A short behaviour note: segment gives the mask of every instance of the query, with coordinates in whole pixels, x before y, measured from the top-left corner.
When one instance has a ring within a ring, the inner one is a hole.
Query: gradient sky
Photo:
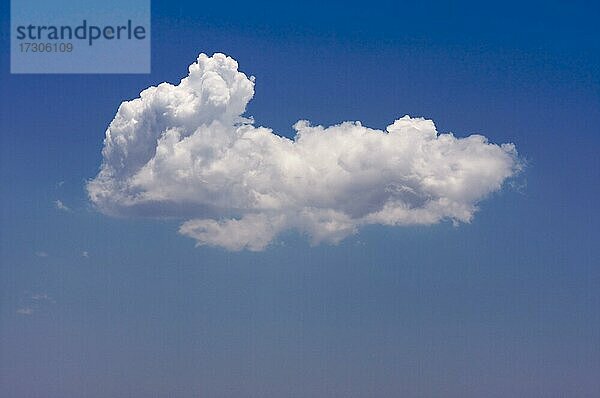
[[[592,2],[497,3],[436,4],[287,2],[279,4],[154,1],[152,12],[152,73],[148,75],[9,75],[9,2],[1,2],[0,135],[1,220],[0,241],[0,395],[8,397],[279,397],[600,397],[600,162],[600,30],[597,21],[600,9]],[[260,124],[290,136],[298,118],[325,125],[359,119],[366,125],[382,129],[403,114],[433,118],[439,131],[464,136],[480,132],[496,143],[513,142],[528,166],[513,182],[483,202],[472,223],[455,227],[449,222],[427,227],[370,227],[336,245],[309,246],[306,238],[289,231],[265,252],[231,252],[214,248],[195,248],[193,240],[177,234],[178,220],[113,219],[96,212],[87,201],[84,183],[97,174],[105,129],[123,100],[135,98],[143,88],[165,81],[177,83],[200,52],[233,55],[244,72],[256,76],[256,93],[247,111]],[[69,209],[57,208],[57,199]]]

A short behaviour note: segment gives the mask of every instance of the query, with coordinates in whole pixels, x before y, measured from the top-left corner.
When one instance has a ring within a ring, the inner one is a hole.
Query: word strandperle
[[[120,40],[124,39],[129,40],[142,40],[146,38],[146,30],[144,26],[139,25],[133,26],[132,20],[128,20],[126,25],[107,26],[88,25],[88,21],[84,19],[81,25],[74,27],[68,25],[58,26],[21,25],[16,28],[18,40],[71,40],[75,39],[80,40],[87,40],[89,46],[91,46],[95,40]]]

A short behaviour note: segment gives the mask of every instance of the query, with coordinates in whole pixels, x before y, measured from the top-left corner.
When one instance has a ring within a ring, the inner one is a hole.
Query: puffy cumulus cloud
[[[307,120],[295,123],[296,137],[290,139],[277,135],[269,128],[254,126],[253,120],[242,116],[254,93],[254,79],[239,71],[235,60],[222,54],[202,55],[189,68],[189,74],[176,85],[165,83],[144,90],[137,99],[123,102],[106,132],[102,154],[103,160],[99,173],[87,186],[90,199],[100,211],[110,215],[163,217],[176,217],[185,220],[178,231],[196,240],[199,245],[219,246],[231,250],[262,250],[283,230],[294,229],[308,236],[312,243],[327,242],[335,243],[356,232],[360,226],[371,224],[398,225],[432,224],[445,220],[469,222],[477,209],[477,203],[491,193],[500,189],[504,181],[516,173],[520,167],[514,144],[493,145],[481,134],[459,139],[451,134],[439,134],[431,120],[406,116],[395,121],[383,131],[366,127],[359,122],[347,122],[328,127],[311,125]]]

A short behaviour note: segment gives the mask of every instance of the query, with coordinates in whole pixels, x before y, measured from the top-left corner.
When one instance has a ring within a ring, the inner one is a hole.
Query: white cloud
[[[35,293],[25,292],[22,298],[21,296],[19,308],[17,308],[16,313],[22,315],[31,315],[56,303],[56,301],[46,293]]]
[[[87,251],[82,251],[82,256],[85,258],[89,258],[89,252]]]
[[[35,252],[35,254],[37,257],[44,258],[49,256],[47,252],[43,251],[39,251]]]
[[[513,144],[495,145],[479,134],[459,139],[451,134],[439,134],[431,120],[404,116],[382,130],[368,128],[355,121],[327,127],[311,125],[307,120],[294,124],[296,135],[293,140],[277,135],[269,128],[254,126],[253,120],[242,116],[248,103],[254,94],[254,79],[240,72],[236,61],[219,53],[211,57],[201,54],[178,85],[165,83],[144,90],[137,99],[123,102],[106,132],[100,173],[86,185],[90,199],[101,212],[112,215],[186,218],[178,232],[196,240],[199,245],[220,246],[230,250],[263,250],[282,230],[295,229],[307,235],[312,243],[327,242],[336,243],[368,224],[398,225],[433,224],[445,220],[469,222],[476,211],[478,202],[501,187],[521,167]]]
[[[54,203],[55,207],[60,210],[65,211],[67,212],[71,210],[68,206],[67,206],[60,200],[55,200]]]
[[[38,293],[34,294],[31,294],[30,297],[32,300],[37,301],[48,301],[54,303],[54,301],[48,294],[44,293]]]
[[[32,308],[26,307],[22,307],[24,308],[18,308],[16,312],[21,315],[31,315],[35,312],[34,311]]]

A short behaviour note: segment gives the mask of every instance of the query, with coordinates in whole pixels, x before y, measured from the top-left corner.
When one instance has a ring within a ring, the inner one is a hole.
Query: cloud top
[[[329,127],[315,126],[304,120],[295,123],[296,137],[290,139],[277,135],[269,128],[255,126],[252,119],[242,117],[254,93],[254,79],[239,71],[235,60],[222,54],[201,55],[189,68],[189,74],[176,85],[165,83],[144,90],[137,99],[123,102],[106,132],[100,173],[86,185],[90,199],[101,212],[111,215],[163,217],[177,217],[185,220],[178,231],[196,240],[199,245],[219,246],[231,250],[263,250],[282,230],[295,229],[307,235],[312,243],[327,242],[336,243],[368,224],[399,225],[432,224],[445,220],[469,222],[477,209],[477,203],[491,193],[500,189],[505,181],[520,169],[514,144],[493,145],[481,134],[459,139],[451,134],[439,134],[431,120],[406,116],[395,121],[383,131],[366,127],[359,122],[346,122]]]

